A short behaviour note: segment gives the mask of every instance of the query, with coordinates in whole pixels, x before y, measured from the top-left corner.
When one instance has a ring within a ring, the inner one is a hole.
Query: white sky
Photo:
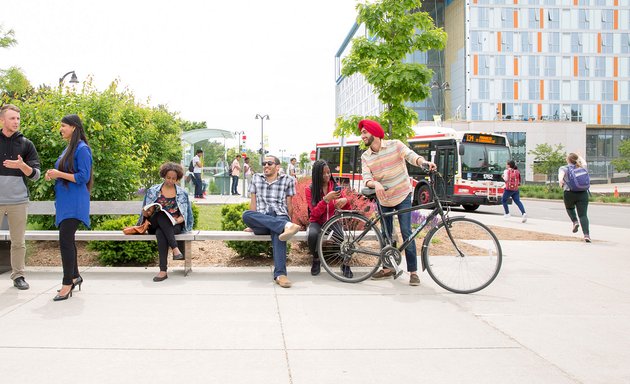
[[[270,150],[278,155],[283,148],[286,155],[312,151],[316,142],[331,140],[334,127],[334,100],[335,90],[334,55],[356,19],[356,0],[251,0],[229,1],[100,0],[88,1],[56,0],[20,0],[5,5],[0,13],[0,23],[5,29],[15,29],[18,45],[0,51],[0,68],[20,66],[34,87],[44,83],[56,87],[59,77],[74,69],[82,83],[90,74],[97,89],[103,90],[115,79],[135,93],[138,101],[152,105],[164,104],[187,120],[207,122],[208,127],[233,131],[245,131],[248,148],[258,149],[260,145],[260,120],[253,119],[257,113],[270,115],[270,120],[263,123]]]

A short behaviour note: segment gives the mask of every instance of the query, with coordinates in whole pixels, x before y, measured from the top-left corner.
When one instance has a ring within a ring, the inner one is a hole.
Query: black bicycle
[[[502,263],[502,252],[500,244],[492,230],[482,223],[464,216],[450,218],[450,206],[444,210],[435,188],[436,180],[443,180],[438,172],[430,172],[429,176],[433,199],[432,203],[413,206],[406,209],[384,213],[376,197],[374,189],[364,188],[361,193],[366,198],[375,201],[376,209],[370,218],[355,210],[340,210],[327,222],[323,225],[318,241],[318,248],[322,265],[327,272],[342,282],[355,283],[368,279],[382,266],[395,271],[395,278],[399,277],[403,272],[399,265],[402,260],[402,253],[412,240],[424,233],[420,255],[422,270],[426,269],[431,277],[438,285],[451,292],[465,294],[480,291],[492,283],[499,273]],[[413,232],[410,237],[399,246],[386,229],[384,218],[408,212],[433,208]]]

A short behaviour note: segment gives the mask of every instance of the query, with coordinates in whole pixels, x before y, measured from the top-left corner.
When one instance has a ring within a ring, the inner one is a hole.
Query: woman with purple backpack
[[[502,198],[502,204],[504,208],[504,218],[508,219],[510,216],[507,200],[511,197],[514,202],[518,207],[522,215],[522,221],[524,224],[527,220],[527,215],[524,207],[520,199],[519,185],[521,184],[521,177],[514,160],[508,160],[506,169],[503,174],[503,178],[505,182],[504,190]]]
[[[581,157],[575,153],[570,153],[567,157],[567,165],[559,168],[558,177],[559,183],[563,190],[563,199],[567,213],[572,222],[572,232],[576,234],[581,224],[585,242],[590,243],[591,241],[589,230],[589,221],[587,214],[589,199],[588,187],[590,184],[590,179],[588,175],[586,161]]]

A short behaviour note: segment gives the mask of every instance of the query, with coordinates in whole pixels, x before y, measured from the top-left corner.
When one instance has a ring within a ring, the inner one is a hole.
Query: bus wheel
[[[418,188],[417,195],[417,203],[421,205],[428,204],[432,202],[432,199],[430,187],[427,185],[422,185]]]
[[[472,212],[478,209],[479,207],[479,205],[477,204],[462,204],[462,208],[463,207],[465,211]]]

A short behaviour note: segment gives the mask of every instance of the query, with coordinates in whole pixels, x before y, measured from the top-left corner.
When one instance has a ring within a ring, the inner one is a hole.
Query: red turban
[[[374,136],[383,139],[384,137],[384,131],[379,123],[375,121],[369,120],[365,119],[367,120],[361,120],[358,125],[359,131],[363,128],[368,132]]]

